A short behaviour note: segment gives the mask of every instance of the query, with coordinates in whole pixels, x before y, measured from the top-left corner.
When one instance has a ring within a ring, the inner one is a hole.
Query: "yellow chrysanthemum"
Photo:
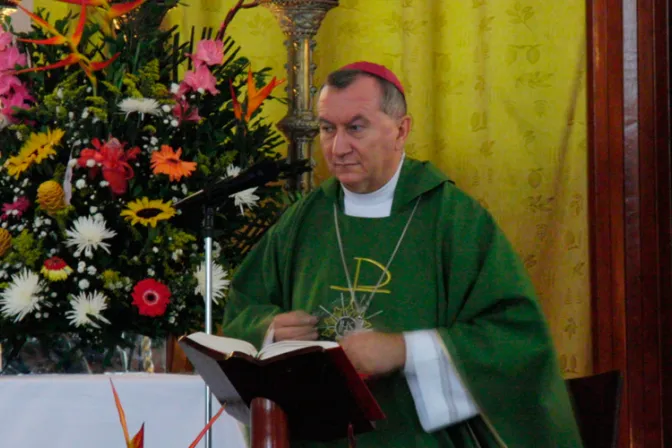
[[[53,131],[49,130],[44,133],[33,133],[23,145],[18,155],[11,157],[6,161],[5,166],[9,175],[17,178],[33,164],[38,164],[48,157],[56,154],[54,147],[59,144],[65,133],[63,130],[57,129]]]
[[[51,180],[43,182],[38,188],[37,193],[37,202],[47,213],[51,215],[65,208],[65,197],[64,190],[58,182]]]
[[[149,226],[156,227],[158,221],[167,220],[175,215],[175,210],[171,205],[160,200],[149,200],[147,196],[127,204],[127,208],[120,213],[127,220],[131,221],[131,226],[139,223],[144,226]]]
[[[6,229],[0,228],[0,257],[2,257],[8,252],[11,247],[12,243],[12,239],[10,233]]]

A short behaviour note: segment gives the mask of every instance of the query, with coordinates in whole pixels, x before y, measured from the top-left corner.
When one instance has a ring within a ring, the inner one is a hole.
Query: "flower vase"
[[[136,372],[157,373],[166,372],[166,340],[162,338],[153,339],[142,335],[125,335],[126,344],[111,348],[103,347],[79,347],[77,335],[61,334],[47,340],[40,340],[36,338],[30,338],[19,343],[3,342],[0,352],[0,375],[33,374],[88,374]]]
[[[167,344],[165,339],[159,338],[154,339],[144,335],[130,335],[131,346],[121,347],[117,346],[113,358],[116,362],[119,372],[166,373],[166,352]]]

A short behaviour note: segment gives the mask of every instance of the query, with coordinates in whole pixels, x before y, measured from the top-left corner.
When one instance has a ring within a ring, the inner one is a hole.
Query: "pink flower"
[[[20,53],[19,49],[15,47],[10,47],[1,53],[0,58],[0,72],[10,70],[14,70],[17,65],[21,66],[25,66],[27,62],[25,54]]]
[[[24,86],[26,85],[22,83],[18,86],[14,85],[13,92],[12,96],[16,96],[20,98],[16,100],[23,102],[34,101],[34,99],[30,94],[29,90]]]
[[[14,112],[13,107],[24,109],[27,109],[29,106],[24,103],[27,101],[32,100],[32,97],[28,96],[18,93],[10,96],[2,100],[3,107],[0,112],[8,118],[11,118]]]
[[[188,71],[185,75],[183,83],[187,86],[196,91],[200,91],[202,89],[214,95],[220,92],[216,88],[216,79],[209,70],[206,65],[202,65],[194,71]]]
[[[12,35],[11,33],[2,31],[0,29],[0,52],[4,51],[12,45],[12,39],[13,41]]]
[[[5,220],[12,216],[19,218],[21,218],[23,214],[30,206],[30,202],[27,197],[23,196],[16,200],[12,203],[7,203],[3,204],[2,209],[3,214],[0,217],[0,219]]]
[[[198,109],[189,105],[185,100],[178,98],[176,103],[172,110],[173,116],[181,122],[186,121],[199,121],[201,118],[198,113]]]
[[[187,55],[194,61],[195,67],[197,69],[204,64],[209,66],[221,64],[223,59],[223,42],[220,40],[212,41],[214,40],[202,40],[197,45],[197,50],[195,54]]]
[[[23,87],[21,82],[16,76],[5,74],[0,74],[0,96],[9,96],[15,89],[19,89]]]
[[[175,97],[179,99],[183,98],[191,89],[185,82],[186,81],[182,81],[179,85],[179,86],[175,94]]]

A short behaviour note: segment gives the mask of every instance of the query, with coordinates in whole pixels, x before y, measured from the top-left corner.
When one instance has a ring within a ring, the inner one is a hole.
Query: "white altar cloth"
[[[105,375],[46,375],[0,376],[0,447],[47,448],[125,448],[125,443],[109,380],[113,380],[125,412],[131,438],[145,422],[145,448],[187,448],[205,425],[205,386],[200,376],[190,375],[125,373]],[[243,429],[237,421],[224,412],[213,427],[213,448],[241,448],[246,446]],[[219,403],[213,399],[213,415],[220,409]],[[206,445],[203,439],[197,447],[201,448]]]

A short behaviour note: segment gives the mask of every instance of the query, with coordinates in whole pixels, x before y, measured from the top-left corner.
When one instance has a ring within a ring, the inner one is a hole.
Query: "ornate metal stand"
[[[260,4],[266,7],[274,14],[287,38],[285,42],[288,54],[288,61],[286,65],[288,76],[288,113],[277,125],[289,140],[288,155],[289,162],[305,158],[312,158],[312,143],[318,133],[319,126],[313,111],[313,99],[317,89],[313,85],[313,75],[316,67],[312,60],[312,53],[316,44],[314,40],[323,19],[330,10],[338,5],[338,0],[261,0]],[[288,183],[288,189],[306,191],[312,189],[312,179],[310,171]]]
[[[14,13],[17,9],[13,2],[9,0],[0,0],[0,23],[1,25],[4,21],[6,17]]]

